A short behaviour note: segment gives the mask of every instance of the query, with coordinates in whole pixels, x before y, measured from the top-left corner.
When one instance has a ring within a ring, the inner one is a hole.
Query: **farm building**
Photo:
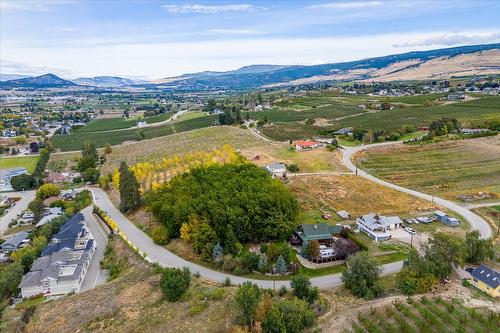
[[[321,147],[324,145],[322,143],[315,141],[297,141],[295,144],[295,149],[298,151],[315,149],[316,148]]]
[[[434,213],[437,219],[446,225],[452,227],[456,227],[460,225],[460,221],[457,219],[453,217],[448,216],[447,214],[441,211],[435,211]]]
[[[493,297],[500,297],[500,274],[494,270],[482,264],[472,272],[472,284],[479,289]]]
[[[402,222],[400,218],[396,216],[379,216],[374,213],[370,213],[360,217],[356,219],[356,225],[358,229],[366,234],[376,242],[379,242],[387,240],[391,238],[390,230],[393,229],[398,228],[402,226]]]
[[[286,175],[286,166],[284,165],[286,164],[273,162],[273,163],[268,164],[265,166],[265,170],[274,178],[276,177],[280,178]]]

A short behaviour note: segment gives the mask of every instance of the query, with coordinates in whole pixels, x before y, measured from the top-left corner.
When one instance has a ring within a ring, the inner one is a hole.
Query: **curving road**
[[[493,235],[491,229],[486,221],[479,216],[475,214],[465,207],[451,201],[447,200],[431,195],[402,187],[380,179],[356,167],[353,163],[351,159],[354,154],[364,150],[372,148],[397,144],[401,142],[385,142],[383,143],[352,147],[346,147],[343,149],[342,160],[345,166],[358,175],[374,182],[385,186],[414,196],[429,201],[431,201],[456,213],[465,218],[470,225],[472,229],[479,230],[482,238],[489,238]]]
[[[0,235],[2,235],[8,228],[9,223],[18,216],[21,212],[27,208],[30,202],[34,200],[35,196],[35,190],[30,191],[8,192],[4,192],[0,193],[2,195],[8,197],[20,197],[21,199],[17,201],[14,207],[9,208],[5,214],[0,219]]]
[[[290,283],[286,280],[260,280],[241,277],[217,271],[186,260],[160,246],[155,244],[150,237],[131,222],[114,206],[105,192],[98,188],[89,188],[92,192],[93,198],[97,205],[107,213],[109,217],[117,223],[118,227],[139,250],[147,255],[147,260],[158,263],[163,267],[187,267],[193,272],[198,272],[203,277],[213,281],[222,282],[229,277],[232,283],[240,284],[249,280],[263,288],[279,288],[283,286],[289,287]],[[357,169],[351,160],[352,155],[363,150],[374,147],[395,144],[400,142],[389,142],[349,148],[345,148],[341,159],[347,168],[361,176],[377,183],[426,200],[432,201],[461,215],[469,222],[472,228],[480,230],[482,238],[489,238],[492,233],[490,228],[484,220],[464,207],[452,202],[423,193],[395,185],[377,178],[364,171]],[[341,285],[341,274],[339,273],[309,279],[313,285],[325,289]],[[402,261],[381,265],[383,275],[399,272],[402,266]]]
[[[92,192],[94,200],[99,207],[104,210],[111,219],[116,222],[120,231],[124,233],[129,240],[143,252],[147,254],[147,260],[158,263],[163,267],[188,267],[192,273],[199,272],[201,276],[213,281],[223,282],[228,276],[233,284],[240,284],[246,281],[250,281],[258,285],[263,288],[279,288],[282,286],[290,287],[289,281],[285,280],[260,280],[241,277],[214,270],[186,260],[178,256],[161,246],[155,244],[150,237],[131,222],[114,206],[105,192],[98,188],[89,188]],[[330,288],[341,284],[341,274],[333,274],[310,279],[312,284],[322,289]],[[394,262],[382,266],[383,274],[391,274],[399,271],[402,266],[402,262]]]

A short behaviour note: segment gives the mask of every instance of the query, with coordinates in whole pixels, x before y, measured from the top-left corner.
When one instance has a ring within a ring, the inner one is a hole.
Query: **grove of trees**
[[[227,253],[234,253],[238,247],[237,243],[243,243],[273,240],[283,240],[288,238],[296,225],[296,219],[299,209],[298,205],[292,194],[281,182],[274,180],[262,169],[252,164],[243,162],[222,165],[217,164],[195,168],[189,172],[173,178],[170,182],[149,193],[146,199],[149,209],[159,223],[164,224],[169,239],[178,238],[184,224],[184,237],[190,240],[196,252],[211,256],[214,246],[219,243]]]

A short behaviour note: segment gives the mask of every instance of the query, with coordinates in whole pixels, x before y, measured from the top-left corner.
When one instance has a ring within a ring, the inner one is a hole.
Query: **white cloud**
[[[307,8],[311,9],[360,9],[374,7],[378,7],[382,5],[382,1],[354,1],[350,2],[334,2],[326,3],[322,4],[312,5]]]
[[[217,34],[228,35],[256,35],[263,34],[263,32],[251,29],[224,29],[220,28],[222,29],[210,29],[209,32]]]
[[[52,9],[50,8],[57,5],[70,4],[74,3],[77,1],[65,0],[0,0],[0,11],[48,11]]]
[[[39,75],[49,73],[53,73],[53,74],[65,76],[66,75],[71,75],[72,72],[69,70],[51,67],[45,66],[36,66],[30,65],[26,63],[14,61],[4,60],[6,59],[0,59],[0,72],[4,74],[12,74],[35,75]]]
[[[426,38],[408,41],[398,44],[393,44],[393,47],[398,48],[405,47],[428,46],[450,46],[457,45],[470,44],[494,43],[500,41],[500,33],[494,33],[478,34],[470,35],[472,34],[454,33],[447,33],[433,36]]]
[[[161,6],[164,8],[170,13],[178,14],[187,13],[213,14],[217,13],[226,12],[253,12],[268,9],[265,7],[257,6],[250,4],[234,4],[212,5],[188,4],[186,5],[167,5]]]
[[[141,43],[127,43],[90,45],[55,45],[51,48],[29,44],[13,46],[9,43],[2,51],[2,57],[6,59],[14,59],[25,64],[31,64],[33,68],[40,68],[46,71],[50,68],[68,68],[73,73],[64,77],[109,75],[144,76],[153,79],[207,70],[221,71],[234,69],[247,65],[263,63],[280,65],[342,62],[392,54],[436,48],[431,46],[403,46],[406,42],[426,40],[439,35],[453,34],[453,32],[441,31],[433,33],[398,33],[358,36],[311,38],[304,37],[262,38],[240,38],[230,35],[223,39],[198,41]],[[471,36],[480,36],[493,35],[495,31],[471,30],[462,33]],[[12,70],[1,73],[16,73]],[[399,45],[398,49],[393,45]]]

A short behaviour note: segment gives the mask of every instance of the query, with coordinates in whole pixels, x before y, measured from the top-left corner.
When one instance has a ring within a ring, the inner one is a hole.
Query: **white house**
[[[280,178],[286,175],[286,166],[284,165],[286,164],[273,162],[273,163],[268,164],[265,166],[265,170],[269,172],[273,178],[278,177]]]
[[[96,247],[93,237],[85,223],[83,215],[79,213],[74,216],[63,225],[57,234],[53,236],[50,243],[43,249],[41,257],[35,260],[29,272],[22,277],[20,287],[23,299],[42,294],[48,296],[58,296],[74,292],[79,292]]]
[[[358,229],[366,234],[376,242],[379,242],[387,240],[391,238],[390,230],[396,228],[402,227],[402,221],[399,217],[395,216],[379,216],[374,213],[370,213],[360,217],[356,219],[356,225]]]

